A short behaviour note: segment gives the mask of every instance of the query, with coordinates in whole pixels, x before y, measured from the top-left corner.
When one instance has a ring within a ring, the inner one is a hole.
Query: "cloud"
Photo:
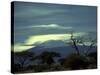
[[[18,43],[14,45],[14,53],[15,51],[19,52],[29,49],[35,46],[24,46],[24,44],[20,43]]]
[[[57,41],[55,40],[62,40],[60,41],[69,40],[71,35],[72,34],[49,34],[47,35],[41,35],[31,36],[27,39],[23,42],[25,43],[19,43],[14,45],[14,51],[23,51],[29,49],[36,46],[35,45],[35,44],[39,44],[43,43],[47,41],[53,40]],[[75,34],[73,34],[75,38],[76,36],[76,38],[80,36],[84,36],[86,34],[84,33],[74,33]]]
[[[25,42],[27,45],[35,44],[35,43],[39,42],[40,44],[46,41],[53,40],[62,40],[69,39],[70,38],[70,34],[50,34],[46,35],[42,35],[32,36],[28,38]]]
[[[43,25],[31,26],[33,27],[46,28],[51,28],[64,29],[72,29],[72,27],[66,27],[56,24],[50,24],[48,25]]]
[[[72,27],[70,26],[63,26],[56,24],[50,24],[46,25],[33,25],[29,26],[31,25],[27,26],[18,28],[19,29],[27,29],[30,28],[28,29],[35,28],[42,28],[55,29],[72,29]]]
[[[43,25],[31,26],[34,27],[40,27],[49,28],[47,27],[56,28],[60,26],[56,24],[50,24],[48,25]]]
[[[30,45],[37,43],[37,42],[41,44],[42,43],[46,41],[53,40],[69,40],[71,35],[72,34],[47,34],[49,35],[44,35],[30,36],[25,42],[25,44]],[[86,34],[84,33],[75,33],[74,36],[75,37],[82,36]]]

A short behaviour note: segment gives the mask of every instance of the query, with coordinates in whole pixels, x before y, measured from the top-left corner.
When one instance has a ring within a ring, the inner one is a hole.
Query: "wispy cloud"
[[[20,29],[28,29],[31,28],[29,29],[34,28],[42,28],[55,29],[72,29],[72,27],[70,26],[64,26],[56,24],[49,24],[45,25],[31,25],[23,27],[17,28]]]
[[[72,34],[49,34],[47,35],[41,35],[31,36],[27,39],[24,41],[24,43],[15,44],[14,47],[14,51],[23,51],[29,49],[36,46],[35,45],[35,44],[39,44],[43,43],[47,41],[53,40],[57,41],[55,40],[62,40],[60,41],[69,40],[71,35]],[[86,34],[84,33],[74,33],[74,35],[76,38],[80,36],[84,36]]]
[[[69,40],[71,35],[72,34],[47,34],[49,35],[44,35],[30,36],[25,42],[25,44],[29,45],[37,43],[37,42],[41,44],[42,43],[46,41],[55,40]],[[85,35],[85,33],[74,33],[74,37],[77,37]]]
[[[42,43],[46,41],[53,40],[65,40],[70,38],[70,34],[50,34],[46,35],[43,35],[31,36],[24,42],[28,45],[29,45],[37,43],[41,44]]]
[[[34,27],[45,28],[51,28],[64,29],[72,29],[72,27],[66,27],[56,24],[51,24],[47,25],[42,25],[32,26],[30,27]]]

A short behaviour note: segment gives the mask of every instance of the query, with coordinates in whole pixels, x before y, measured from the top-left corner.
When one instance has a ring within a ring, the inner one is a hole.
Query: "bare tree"
[[[96,45],[96,38],[92,39],[91,37],[86,38],[84,37],[79,39],[80,41],[79,42],[82,46],[87,47],[87,42],[90,42],[88,44],[88,48],[87,48],[84,53],[86,56],[93,47],[94,46]]]
[[[75,39],[73,35],[73,33],[71,33],[71,38],[72,44],[74,47],[78,56],[80,53],[79,54],[79,49],[77,45],[79,41],[80,40]]]
[[[93,47],[94,46],[96,45],[96,38],[92,38],[91,36],[87,35],[87,38],[83,37],[84,36],[75,38],[75,35],[74,37],[73,32],[71,32],[71,38],[70,36],[71,44],[75,49],[78,56],[79,54],[80,56],[80,48],[79,50],[78,45],[83,45],[81,46],[87,47],[87,43],[89,43],[88,46],[87,50],[83,50],[86,51],[84,53],[86,56]]]

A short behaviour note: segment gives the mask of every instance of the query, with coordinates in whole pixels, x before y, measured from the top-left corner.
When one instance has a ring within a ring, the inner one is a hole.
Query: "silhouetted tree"
[[[23,51],[21,52],[14,52],[14,57],[15,55],[16,59],[19,63],[21,68],[23,69],[25,64],[27,63],[27,61],[34,57],[34,53],[32,52],[27,51]]]
[[[77,47],[80,45],[84,47],[89,47],[86,49],[82,51],[86,51],[84,53],[84,55],[87,55],[89,52],[93,47],[94,46],[96,45],[96,38],[92,38],[92,36],[87,35],[83,37],[84,36],[80,37],[80,36],[76,38],[75,37],[73,34],[73,31],[71,34],[70,40],[71,40],[70,44],[73,46],[76,51],[77,55],[80,55],[80,49]],[[90,34],[90,33],[89,32],[89,34]]]
[[[75,39],[73,35],[73,33],[71,33],[71,38],[72,44],[74,47],[78,56],[80,53],[79,54],[79,49],[77,45],[79,41],[80,40]]]
[[[53,58],[56,57],[60,57],[60,54],[56,52],[50,52],[46,51],[42,53],[37,57],[41,60],[42,65],[43,64],[47,64],[50,65],[55,62]]]

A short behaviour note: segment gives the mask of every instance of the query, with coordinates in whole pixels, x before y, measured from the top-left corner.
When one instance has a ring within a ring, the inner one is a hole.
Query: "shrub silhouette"
[[[87,67],[91,69],[92,68],[97,68],[97,52],[92,52],[87,55],[87,56],[89,60],[89,67]]]
[[[15,60],[12,67],[14,67],[13,71],[15,72],[19,71],[23,71],[25,69],[25,65],[29,63],[28,61],[32,58],[34,57],[34,53],[26,51],[21,51],[23,52],[13,52],[13,54],[17,62],[16,64]],[[13,56],[12,55],[12,57],[13,57]]]
[[[92,52],[88,54],[88,57],[93,58],[96,60],[97,60],[97,52]]]
[[[42,64],[46,64],[50,65],[55,62],[53,58],[56,57],[60,57],[60,54],[56,52],[51,52],[45,51],[41,53],[38,57],[39,61],[40,59]]]
[[[72,54],[70,55],[64,59],[61,63],[61,65],[67,69],[75,70],[78,69],[84,69],[88,66],[88,62],[86,58],[83,56],[75,54]]]

